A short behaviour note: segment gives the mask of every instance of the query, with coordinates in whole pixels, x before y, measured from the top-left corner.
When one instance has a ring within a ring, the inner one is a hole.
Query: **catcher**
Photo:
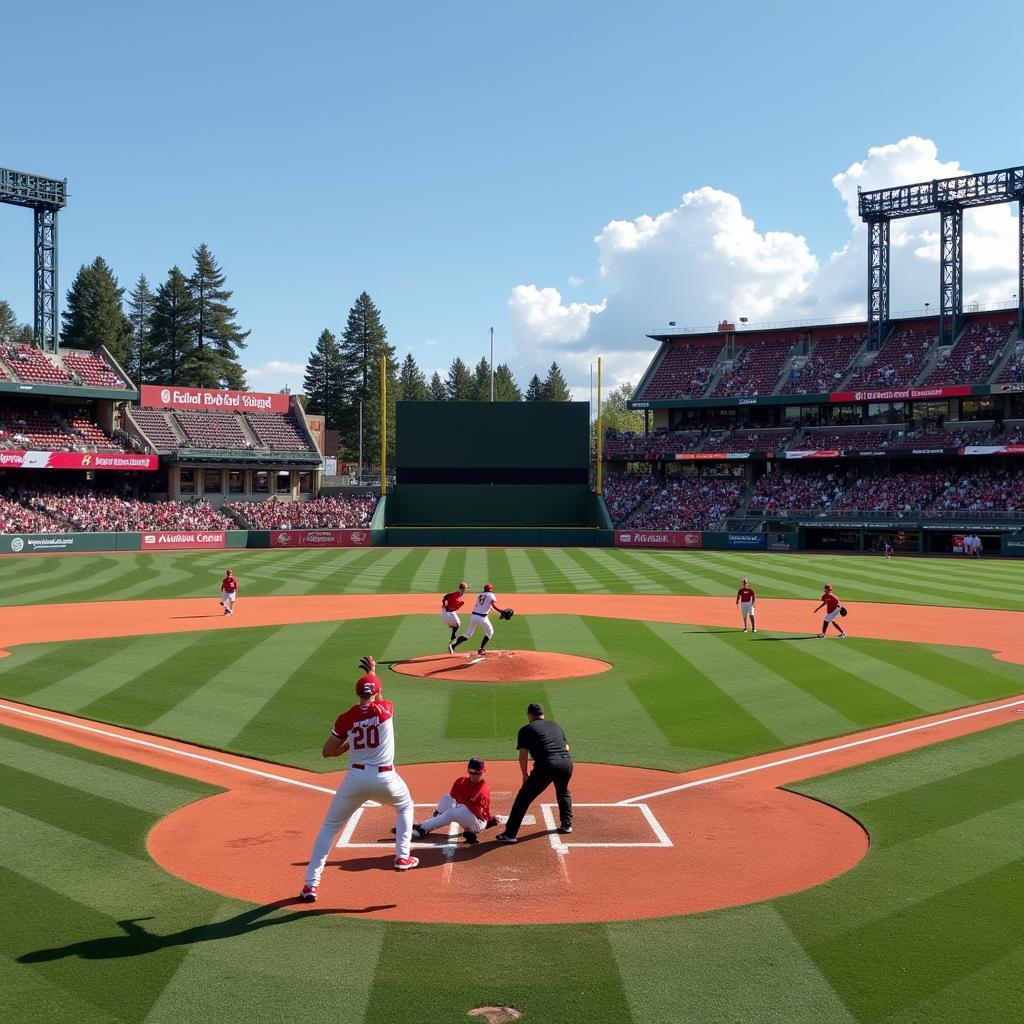
[[[466,775],[457,777],[448,793],[440,798],[434,815],[412,829],[412,838],[421,838],[429,833],[454,821],[463,827],[462,836],[468,844],[478,843],[478,834],[499,824],[499,819],[491,815],[489,784],[485,781],[486,765],[482,758],[471,758],[468,762]]]
[[[478,653],[483,656],[487,644],[493,635],[494,628],[489,619],[489,614],[491,610],[498,612],[503,620],[510,620],[514,614],[514,610],[510,608],[503,609],[498,606],[497,599],[492,584],[487,583],[477,598],[474,608],[471,614],[469,627],[465,634],[459,636],[448,646],[449,653],[453,653],[455,649],[467,640],[472,637],[477,627],[481,628],[486,635],[481,641]]]

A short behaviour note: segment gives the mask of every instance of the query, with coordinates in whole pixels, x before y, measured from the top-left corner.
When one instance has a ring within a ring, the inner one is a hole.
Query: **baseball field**
[[[13,1022],[361,1022],[509,1020],[532,1022],[1019,1022],[1024,998],[1024,598],[1021,565],[1006,561],[584,549],[371,549],[69,556],[0,559],[0,1017]],[[495,813],[506,814],[518,783],[514,738],[533,700],[566,729],[576,762],[574,835],[554,836],[550,793],[534,806],[515,848],[438,834],[413,844],[419,868],[393,872],[393,816],[367,807],[329,860],[317,904],[298,904],[306,855],[343,765],[319,757],[335,715],[350,706],[361,654],[376,655],[386,697],[396,704],[397,759],[423,817],[472,755],[487,758]],[[489,581],[516,617],[498,622],[486,659],[449,655],[438,600],[462,579],[474,590]],[[848,605],[847,638],[817,639],[824,582]],[[758,633],[741,633],[733,597],[742,576],[757,590]],[[236,615],[224,618],[216,598],[225,565],[240,578]],[[594,672],[566,678],[564,657],[595,659]]]

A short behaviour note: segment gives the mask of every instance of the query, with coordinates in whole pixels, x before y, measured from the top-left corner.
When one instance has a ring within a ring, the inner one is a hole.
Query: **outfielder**
[[[503,619],[510,619],[514,613],[510,608],[502,609],[497,604],[497,600],[492,584],[487,583],[476,599],[476,603],[470,617],[470,625],[465,634],[459,636],[449,644],[449,653],[453,653],[456,648],[467,640],[471,638],[478,626],[484,631],[485,635],[481,641],[478,653],[483,656],[487,644],[493,635],[494,628],[489,619],[489,613],[492,609],[500,613]]]
[[[463,827],[462,835],[467,843],[474,844],[478,842],[477,836],[487,828],[498,824],[498,819],[491,816],[489,784],[485,781],[486,765],[481,758],[470,758],[467,767],[467,774],[456,778],[449,792],[438,801],[435,814],[420,824],[413,826],[413,837],[419,838],[454,821]]]
[[[225,570],[225,576],[222,580],[220,602],[224,609],[224,615],[229,616],[233,615],[233,609],[237,593],[237,578],[233,576],[231,568]]]
[[[824,638],[831,622],[839,634],[840,638],[845,638],[847,634],[838,622],[834,621],[838,616],[845,614],[841,601],[833,591],[831,585],[826,584],[819,604],[813,613],[818,612],[821,608],[825,608],[826,612],[823,620],[822,631],[817,634],[817,638]]]
[[[395,770],[394,717],[394,704],[381,698],[381,683],[375,672],[375,660],[367,655],[359,663],[366,673],[355,683],[360,702],[338,717],[322,749],[322,757],[329,758],[349,752],[349,770],[331,801],[323,823],[314,843],[300,899],[307,902],[316,901],[321,876],[338,834],[357,809],[369,800],[396,807],[396,870],[403,871],[416,867],[419,861],[410,855],[410,843],[413,821],[413,801],[407,786]]]
[[[457,590],[446,594],[442,597],[441,608],[441,619],[451,630],[450,643],[454,642],[461,627],[461,621],[457,613],[464,604],[464,594],[469,585],[465,582],[460,582]]]
[[[752,632],[757,632],[754,609],[756,596],[754,591],[749,585],[747,578],[743,578],[736,597],[736,604],[740,607],[743,624],[742,632],[747,632],[747,623],[749,619]]]

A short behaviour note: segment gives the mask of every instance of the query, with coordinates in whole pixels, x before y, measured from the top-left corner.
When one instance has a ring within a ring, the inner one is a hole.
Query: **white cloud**
[[[607,296],[599,303],[565,303],[558,289],[531,284],[514,286],[508,304],[519,364],[525,379],[557,360],[574,388],[588,384],[590,363],[601,353],[612,385],[638,379],[656,348],[644,335],[675,320],[681,326],[711,325],[721,319],[747,316],[752,324],[808,318],[865,315],[867,230],[857,214],[857,192],[967,173],[957,161],[941,161],[934,141],[912,136],[874,149],[831,179],[850,222],[849,232],[829,255],[818,256],[798,231],[759,231],[735,195],[707,186],[686,193],[677,207],[657,214],[610,221],[596,237],[598,271]],[[1007,204],[966,212],[964,224],[964,304],[1007,301],[1016,290],[1016,209]],[[890,309],[895,313],[938,303],[939,224],[936,216],[892,221]]]
[[[253,389],[269,392],[277,392],[286,386],[294,393],[301,393],[306,368],[304,364],[275,360],[270,360],[254,367],[250,367],[245,370],[248,383]]]
[[[570,287],[575,289],[579,287],[584,283],[584,279],[575,275],[571,275],[568,279],[568,283]]]

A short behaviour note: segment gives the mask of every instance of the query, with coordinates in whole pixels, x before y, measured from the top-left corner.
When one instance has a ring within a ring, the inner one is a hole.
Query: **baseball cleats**
[[[745,633],[748,631],[746,627],[745,627],[740,631],[744,633]]]
[[[303,886],[298,898],[300,901],[307,902],[316,902],[318,891],[317,886],[312,886],[307,884]]]
[[[422,838],[428,834],[420,825],[414,824],[412,827],[412,831],[411,833],[413,838]]]
[[[448,644],[447,649],[449,654],[453,654],[455,649],[454,640]]]
[[[840,632],[839,637],[840,638],[846,638],[847,636],[848,635],[844,632]]]
[[[757,632],[757,628],[755,627],[753,627],[752,630],[753,633],[755,633]]]
[[[572,825],[563,825],[556,829],[556,832],[563,835],[572,834],[573,830]]]
[[[478,844],[478,838],[476,833],[467,830],[462,832],[462,836],[467,844]]]
[[[495,841],[502,844],[513,845],[519,842],[517,838],[510,836],[503,832],[495,836]]]
[[[820,632],[817,634],[817,638],[824,638],[825,636],[826,635],[822,632]]]
[[[406,871],[416,867],[419,863],[419,859],[415,857],[399,857],[395,859],[395,871]]]

